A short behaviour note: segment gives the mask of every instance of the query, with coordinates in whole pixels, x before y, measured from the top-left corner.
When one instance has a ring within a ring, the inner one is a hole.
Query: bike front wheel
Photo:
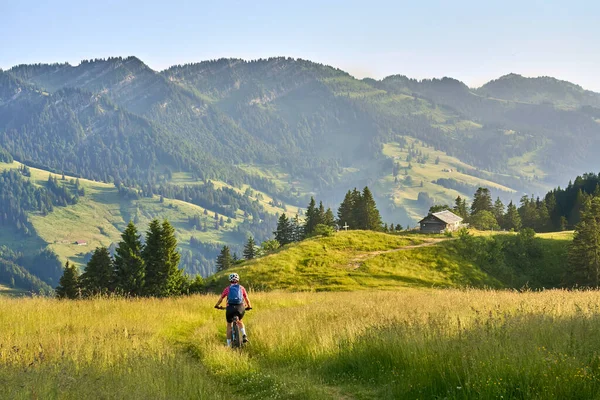
[[[243,346],[243,342],[238,324],[239,320],[237,317],[235,317],[232,324],[232,347],[235,348],[240,348]]]

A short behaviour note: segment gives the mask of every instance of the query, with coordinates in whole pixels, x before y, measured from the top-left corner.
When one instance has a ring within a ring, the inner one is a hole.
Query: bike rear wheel
[[[234,317],[234,319],[232,325],[232,347],[235,348],[241,348],[243,345],[243,341],[240,332],[238,324],[239,320],[238,317]]]

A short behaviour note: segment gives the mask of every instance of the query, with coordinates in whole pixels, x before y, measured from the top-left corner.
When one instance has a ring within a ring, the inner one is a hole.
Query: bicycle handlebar
[[[227,307],[219,306],[215,306],[215,308],[221,310],[225,310],[226,308]],[[246,307],[245,310],[247,311],[252,310],[252,307]]]

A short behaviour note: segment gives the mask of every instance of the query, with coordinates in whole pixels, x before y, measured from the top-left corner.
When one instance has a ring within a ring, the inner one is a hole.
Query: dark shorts
[[[227,305],[226,310],[226,319],[228,323],[229,323],[233,322],[233,318],[237,315],[241,321],[245,313],[245,307],[242,303],[238,305]]]

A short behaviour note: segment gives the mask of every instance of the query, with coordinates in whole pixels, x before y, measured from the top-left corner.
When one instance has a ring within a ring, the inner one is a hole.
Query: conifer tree
[[[382,230],[382,220],[371,192],[368,187],[365,187],[357,207],[359,217],[357,222],[358,224],[358,229],[371,230]]]
[[[533,199],[533,195],[530,199],[528,196],[522,196],[520,202],[520,206],[518,210],[521,220],[523,227],[535,229],[538,225],[538,213],[535,200]]]
[[[243,257],[247,260],[250,260],[255,258],[256,254],[256,245],[253,237],[250,235],[244,247],[243,253]]]
[[[222,249],[216,260],[217,272],[219,272],[227,269],[230,268],[233,262],[230,251],[229,247],[225,245]]]
[[[537,225],[534,229],[538,232],[547,232],[552,230],[552,223],[546,202],[543,200],[539,202],[537,209],[538,214]]]
[[[79,297],[80,290],[79,286],[78,271],[76,266],[72,264],[67,261],[65,265],[64,271],[62,276],[59,281],[59,285],[56,289],[56,297],[61,298],[74,299]]]
[[[457,215],[463,219],[467,219],[469,216],[469,212],[467,209],[467,201],[459,196],[454,201],[454,207],[452,210],[453,213]]]
[[[108,250],[106,247],[97,247],[93,253],[88,263],[84,272],[80,277],[80,285],[84,295],[88,295],[105,294],[111,292],[114,288],[114,280],[115,280],[113,263]]]
[[[488,211],[493,212],[493,208],[492,199],[489,189],[485,188],[479,187],[475,193],[471,207],[471,215],[475,214],[480,211]]]
[[[175,236],[175,230],[171,224],[166,220],[163,220],[162,226],[161,239],[162,251],[165,256],[165,261],[163,272],[164,279],[161,286],[162,292],[161,294],[165,296],[181,294],[184,278],[183,270],[179,269],[180,255],[177,249],[177,240]]]
[[[291,226],[292,224],[293,234],[293,241],[295,242],[302,241],[304,238],[304,227],[301,222],[299,218],[298,214],[297,214],[292,221]]]
[[[567,217],[570,225],[576,225],[580,220],[584,207],[590,196],[586,192],[585,194],[581,188],[577,193],[573,206],[571,210],[571,214]]]
[[[351,205],[352,203],[352,215],[351,219],[353,223],[352,229],[363,229],[361,226],[361,211],[362,195],[360,191],[354,188],[351,194],[352,200]]]
[[[600,281],[600,197],[595,197],[590,200],[586,199],[583,205],[580,221],[575,228],[574,238],[569,251],[569,263],[574,280],[579,284],[589,286],[599,287]]]
[[[500,198],[498,197],[494,204],[492,212],[497,221],[500,226],[502,226],[503,219],[505,214],[504,213],[505,206],[504,205]]]
[[[355,198],[349,189],[338,209],[337,216],[337,222],[340,227],[347,225],[352,229],[356,228],[356,224],[354,218],[354,206],[355,208],[354,200]]]
[[[334,215],[331,209],[329,208],[325,211],[324,217],[322,223],[323,224],[332,228],[336,228],[336,223]]]
[[[511,201],[507,207],[507,211],[504,217],[501,225],[503,229],[510,230],[519,231],[522,225],[520,216],[515,205]]]
[[[145,274],[145,270],[144,261],[141,254],[142,250],[142,246],[136,226],[130,221],[122,235],[122,240],[117,247],[114,261],[115,271],[116,290],[122,293],[134,296],[138,296],[144,294]]]
[[[275,236],[275,240],[279,242],[281,246],[291,243],[293,240],[293,229],[291,223],[284,212],[280,217],[277,224],[277,228],[275,232],[273,232]]]
[[[163,273],[164,269],[165,255],[162,247],[162,227],[158,219],[153,219],[150,223],[146,233],[145,244],[141,254],[145,265],[145,280],[144,289],[145,295],[152,296],[160,296],[163,289],[165,277]]]
[[[316,203],[314,197],[311,197],[309,205],[306,211],[305,218],[305,223],[304,232],[305,236],[309,236],[313,233],[315,228],[318,223],[319,216],[318,215],[318,210],[316,207]]]
[[[325,214],[326,212],[322,201],[320,201],[316,220],[317,224],[315,225],[324,224]]]

